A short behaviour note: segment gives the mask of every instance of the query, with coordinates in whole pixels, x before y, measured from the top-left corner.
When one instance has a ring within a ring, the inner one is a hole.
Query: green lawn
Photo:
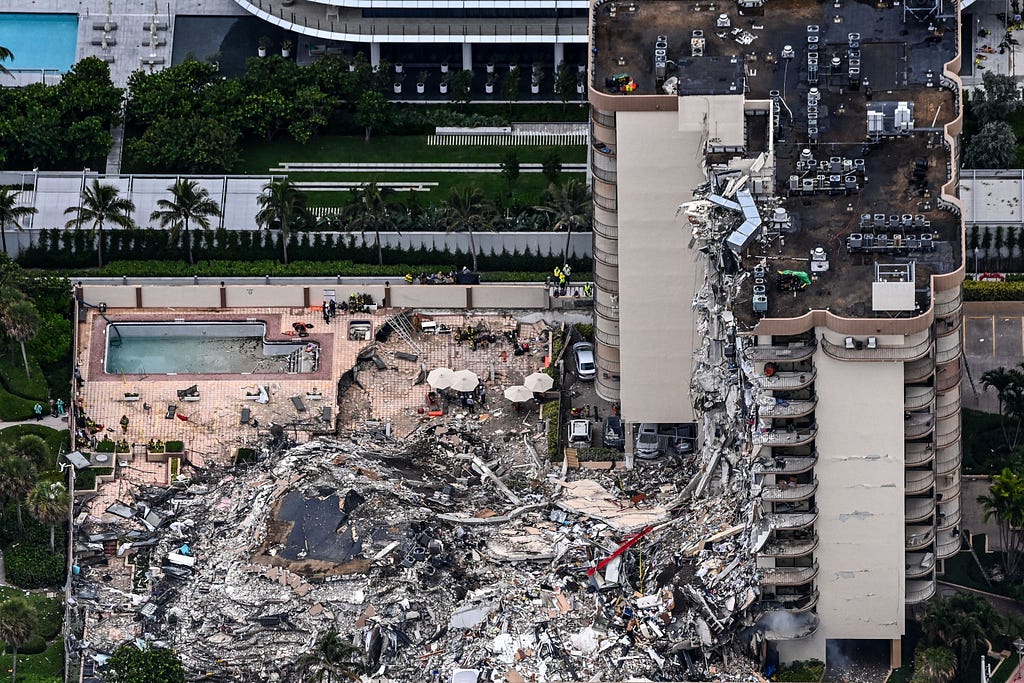
[[[242,149],[242,167],[244,173],[264,174],[282,162],[389,163],[467,162],[500,163],[509,150],[514,150],[521,163],[539,163],[552,151],[556,152],[563,163],[584,163],[587,152],[585,145],[547,147],[541,146],[428,146],[426,135],[388,136],[373,137],[368,143],[360,136],[321,136],[302,146],[289,139],[266,142],[249,142]]]
[[[31,377],[25,375],[23,362],[18,344],[11,344],[4,350],[0,350],[0,420],[18,420],[27,419],[33,416],[34,405],[39,401],[48,410],[46,400],[49,393],[44,374],[33,358],[29,358]]]
[[[69,436],[68,430],[56,430],[40,424],[24,424],[10,427],[0,430],[0,443],[13,444],[22,436],[30,434],[37,435],[44,439],[49,447],[55,463],[57,454],[62,445],[67,449]]]
[[[60,598],[47,598],[44,593],[32,593],[26,596],[23,591],[6,587],[0,587],[0,600],[17,596],[26,597],[36,610],[39,618],[39,627],[36,637],[19,650],[18,663],[18,680],[34,683],[55,682],[62,680],[63,676],[64,647],[63,640],[59,637],[63,614],[62,602]],[[0,658],[0,671],[10,671],[12,662],[10,654],[5,652]]]

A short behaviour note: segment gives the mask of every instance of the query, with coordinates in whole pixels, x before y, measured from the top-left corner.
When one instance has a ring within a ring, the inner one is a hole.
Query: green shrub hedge
[[[819,660],[813,659],[808,660],[797,660],[786,666],[780,668],[775,676],[775,680],[780,681],[811,683],[816,683],[821,680],[824,673],[824,663]]]
[[[89,467],[76,473],[75,478],[75,491],[95,489],[96,484],[96,480],[98,476],[111,475],[113,472],[113,468],[107,467]]]
[[[563,458],[563,454],[559,448],[560,432],[560,426],[558,406],[560,404],[556,401],[552,401],[543,405],[542,410],[542,416],[548,422],[547,431],[547,440],[548,456],[553,461],[560,462]]]
[[[967,280],[964,284],[964,300],[969,301],[1019,301],[1024,300],[1024,281],[1012,280],[1005,282],[986,282]]]

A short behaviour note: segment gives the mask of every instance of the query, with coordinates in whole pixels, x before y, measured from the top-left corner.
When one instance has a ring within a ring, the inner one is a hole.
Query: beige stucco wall
[[[700,168],[702,131],[680,131],[679,115],[674,111],[642,112],[618,112],[616,121],[618,177],[618,227],[620,341],[621,349],[621,403],[623,416],[633,422],[672,422],[693,420],[688,394],[695,337],[691,305],[695,289],[703,280],[703,272],[689,246],[690,235],[676,215],[677,205],[692,198],[692,189],[705,181]]]
[[[134,308],[136,304],[136,287],[100,285],[85,285],[82,289],[82,297],[85,304],[98,305],[104,302],[109,308],[129,307]]]
[[[733,95],[711,95],[701,96],[693,95],[680,98],[677,116],[679,132],[706,134],[710,145],[731,147],[745,145],[744,122],[744,101],[742,93]],[[620,136],[619,143],[621,148],[622,140]]]
[[[548,306],[549,298],[545,287],[541,285],[532,286],[498,285],[473,287],[472,297],[474,308],[515,308],[542,309]]]
[[[142,287],[142,306],[146,308],[218,308],[220,304],[220,287],[216,285],[192,285],[170,286],[152,285]]]
[[[226,303],[228,307],[274,307],[278,306],[299,307],[304,305],[304,288],[300,286],[256,285],[247,286],[226,286]],[[312,290],[311,295],[314,299],[318,290]]]
[[[898,638],[903,634],[905,613],[904,516],[904,475],[903,364],[898,362],[838,362],[819,350],[814,359],[817,372],[815,387],[819,400],[815,414],[819,427],[817,439],[818,459],[815,472],[819,482],[816,498],[819,514],[816,529],[821,542],[814,554],[819,564],[818,584],[820,591],[818,610],[821,622],[816,640],[844,638]]]
[[[393,307],[429,308],[465,308],[467,301],[466,293],[467,287],[458,285],[409,285],[393,287],[391,291],[391,302]]]

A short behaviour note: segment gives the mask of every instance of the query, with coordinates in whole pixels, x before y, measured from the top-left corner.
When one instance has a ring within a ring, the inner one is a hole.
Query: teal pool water
[[[67,72],[76,61],[78,25],[78,14],[67,14],[0,13],[0,43],[14,54],[14,59],[3,63],[9,69],[39,70],[43,69]]]

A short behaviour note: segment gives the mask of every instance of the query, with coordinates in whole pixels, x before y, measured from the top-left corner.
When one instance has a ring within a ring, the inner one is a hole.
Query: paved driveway
[[[985,371],[1002,366],[1009,368],[1024,362],[1024,302],[964,302],[964,347],[969,381],[963,385],[962,402],[964,407],[992,412],[998,412],[998,406],[994,390],[985,391],[980,378]]]

